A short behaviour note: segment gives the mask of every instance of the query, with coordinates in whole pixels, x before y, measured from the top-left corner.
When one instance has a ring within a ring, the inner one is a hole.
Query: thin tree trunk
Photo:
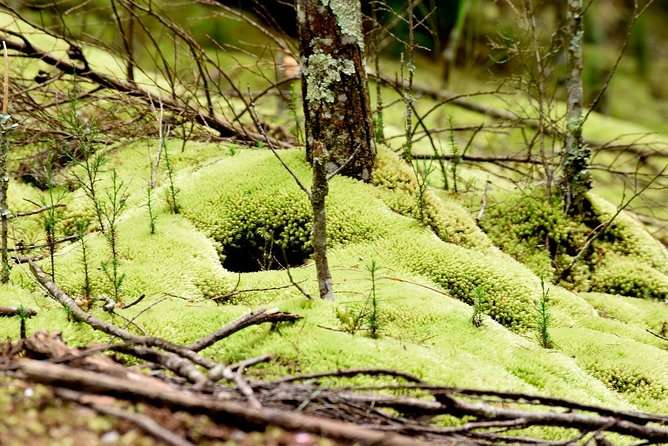
[[[470,4],[471,0],[460,0],[459,2],[456,21],[449,35],[446,46],[442,53],[443,72],[442,70],[444,85],[446,88],[451,76],[452,70],[455,66],[457,53],[460,46],[461,38],[463,34],[464,25],[466,21],[470,8]]]
[[[361,4],[359,0],[298,0],[297,5],[302,71],[302,89],[305,120],[307,158],[313,163],[313,181],[310,196],[313,214],[312,244],[314,252],[320,295],[322,299],[335,299],[327,256],[326,210],[325,205],[328,190],[328,176],[339,173],[365,181],[370,180],[375,158],[374,136],[364,58],[364,38],[361,25],[362,21]]]
[[[411,161],[412,157],[413,115],[412,115],[415,99],[414,100],[413,84],[415,67],[414,60],[415,39],[414,34],[415,30],[414,21],[414,0],[409,0],[407,9],[408,23],[408,40],[406,47],[405,60],[402,54],[401,76],[402,84],[407,84],[404,95],[405,109],[405,143],[403,156],[406,161]],[[407,82],[404,81],[404,69],[406,69],[408,76]]]
[[[9,179],[7,169],[7,163],[8,141],[5,140],[8,136],[5,132],[0,143],[0,213],[1,227],[0,231],[2,259],[2,270],[0,278],[2,283],[9,283],[10,269],[8,251],[8,226],[9,212],[7,198]]]
[[[312,246],[313,245],[319,291],[321,299],[334,300],[335,296],[333,291],[331,274],[328,263],[327,250],[326,197],[328,193],[328,182],[326,169],[327,161],[327,153],[322,143],[318,141],[313,144],[312,158],[313,168],[313,182],[311,192],[311,202],[313,213]]]
[[[365,181],[370,180],[375,157],[374,138],[366,73],[364,62],[364,38],[361,27],[362,19],[360,0],[298,0],[297,6],[302,64],[303,96],[306,126],[307,157],[312,162],[314,142],[321,141],[328,152],[326,167],[328,173],[336,172]]]
[[[583,45],[584,33],[583,10],[583,0],[568,0],[568,29],[567,34],[569,77],[567,85],[568,91],[566,125],[564,172],[562,183],[565,199],[565,206],[568,213],[573,214],[581,212],[583,207],[585,193],[591,188],[591,178],[589,170],[591,151],[589,147],[584,144],[582,132],[583,106]]]
[[[131,83],[135,83],[134,76],[134,62],[133,45],[134,23],[134,18],[133,14],[128,14],[128,26],[127,33],[124,28],[122,19],[116,7],[115,0],[111,0],[111,7],[116,20],[118,29],[122,39],[127,58],[126,71],[126,80]],[[134,9],[134,2],[130,7]]]
[[[376,93],[376,108],[374,125],[375,139],[376,143],[380,144],[385,142],[384,129],[383,109],[382,88],[381,82],[375,81]],[[380,54],[381,50],[380,46],[382,26],[379,22],[377,10],[378,6],[374,4],[375,5],[371,5],[372,17],[374,22],[373,39],[373,57],[374,69],[376,76],[380,76]]]
[[[7,158],[9,147],[9,143],[8,138],[11,124],[9,120],[8,112],[9,98],[9,61],[5,42],[3,42],[3,54],[5,69],[3,85],[2,116],[0,143],[0,218],[1,222],[0,237],[0,245],[2,265],[0,276],[1,283],[9,283],[10,269],[8,251],[8,228],[9,212],[7,195],[8,191],[9,178],[9,174],[7,170]]]
[[[127,45],[128,59],[126,68],[127,74],[127,80],[132,83],[136,82],[135,81],[135,76],[134,72],[135,62],[134,46],[135,26],[135,18],[134,14],[129,14],[129,21],[128,25],[127,38]],[[134,11],[134,3],[131,3],[131,7]]]

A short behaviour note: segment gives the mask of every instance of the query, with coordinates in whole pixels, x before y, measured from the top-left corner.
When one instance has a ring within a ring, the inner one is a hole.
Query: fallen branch
[[[198,352],[233,334],[250,326],[268,323],[274,324],[280,322],[293,322],[301,319],[301,316],[290,313],[282,312],[277,309],[262,309],[250,313],[232,322],[213,333],[187,346],[188,349],[193,351]]]
[[[268,354],[248,359],[227,367],[219,365],[211,371],[236,383],[236,387],[219,386],[213,378],[201,387],[182,388],[180,382],[165,376],[150,376],[122,365],[105,356],[91,356],[116,346],[105,345],[83,350],[69,348],[58,335],[38,333],[15,344],[7,344],[0,352],[0,369],[26,380],[98,395],[107,395],[130,402],[140,402],[195,414],[204,414],[216,421],[248,431],[261,430],[272,425],[290,431],[303,431],[338,440],[363,444],[419,444],[420,439],[435,444],[530,444],[536,446],[575,444],[588,437],[605,439],[602,434],[611,432],[636,438],[647,443],[668,442],[668,417],[664,416],[588,405],[562,399],[518,393],[426,385],[411,375],[384,369],[356,369],[297,376],[270,382],[248,382],[243,376],[245,368],[270,360]],[[399,385],[336,387],[327,387],[317,379],[327,377],[348,378],[361,375],[401,377],[420,382]],[[538,437],[523,437],[509,434],[533,426],[560,428],[569,441],[556,441]],[[433,422],[431,418],[442,415],[455,416],[465,423],[443,428]],[[579,432],[575,438],[569,438],[574,430]],[[295,381],[315,380],[307,384]],[[360,393],[369,390],[382,393]]]
[[[27,245],[22,245],[18,244],[14,247],[7,250],[13,252],[21,252],[40,249],[48,248],[51,246],[47,243],[42,244]],[[70,241],[77,240],[79,237],[76,235],[70,235],[53,241],[52,244],[56,245],[59,244],[66,243]]]
[[[23,217],[35,215],[56,208],[63,208],[66,206],[63,204],[56,204],[54,205],[42,206],[36,209],[28,211],[20,212],[15,213],[9,216],[9,219],[21,218]]]
[[[80,66],[74,63],[57,57],[34,46],[25,35],[0,27],[2,38],[6,43],[8,49],[15,51],[28,58],[36,59],[59,70],[63,73],[87,79],[101,87],[122,93],[131,97],[139,99],[149,105],[156,97],[136,84],[114,78],[106,74],[93,70],[86,61],[82,53],[80,58],[84,59],[84,63]],[[158,98],[166,109],[177,113],[181,116],[197,122],[218,132],[221,137],[226,137],[254,143],[265,139],[262,135],[243,129],[239,129],[215,115],[180,104],[176,100],[165,98]],[[291,143],[275,139],[270,139],[275,146],[286,148],[292,147]],[[18,38],[20,42],[9,38],[10,35]],[[262,125],[270,128],[272,127],[264,123]]]
[[[634,411],[617,410],[595,405],[580,403],[559,398],[515,392],[437,386],[420,384],[406,385],[356,387],[356,390],[369,390],[373,391],[390,390],[406,390],[410,389],[424,391],[434,394],[455,395],[478,398],[496,398],[502,401],[530,404],[531,405],[551,407],[595,413],[605,417],[617,417],[630,420],[637,424],[658,423],[668,426],[668,416],[650,414]]]
[[[525,157],[507,156],[485,156],[465,155],[443,154],[433,155],[435,154],[413,154],[411,158],[418,160],[449,160],[458,159],[464,161],[475,162],[498,163],[508,163],[531,164],[540,165],[544,163],[540,160]]]
[[[663,336],[660,334],[653,331],[649,329],[646,329],[647,332],[652,335],[662,340],[667,341],[668,341],[668,337]]]
[[[269,383],[267,385],[273,386],[292,382],[314,380],[314,379],[343,377],[348,378],[362,375],[371,376],[384,376],[404,379],[409,382],[420,384],[424,382],[418,378],[408,373],[387,369],[370,368],[368,369],[349,369],[327,372],[299,375],[286,377]]]

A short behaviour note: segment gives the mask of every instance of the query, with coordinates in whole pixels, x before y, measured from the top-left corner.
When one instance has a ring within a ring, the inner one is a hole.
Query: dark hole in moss
[[[300,243],[290,242],[285,246],[259,235],[251,239],[245,238],[237,241],[233,244],[224,245],[222,251],[224,258],[222,264],[224,268],[230,271],[243,273],[270,270],[280,270],[285,268],[302,266],[311,255],[311,250]]]

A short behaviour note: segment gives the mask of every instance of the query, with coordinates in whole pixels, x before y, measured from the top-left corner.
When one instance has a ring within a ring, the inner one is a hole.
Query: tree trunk
[[[327,254],[326,211],[326,197],[328,193],[328,182],[326,168],[328,160],[328,155],[323,145],[319,140],[313,143],[312,159],[313,167],[313,180],[311,192],[311,201],[313,213],[312,246],[313,245],[319,291],[321,299],[334,300],[335,296],[333,291],[331,274],[328,263]]]
[[[303,96],[307,138],[306,143],[308,160],[313,161],[313,146],[316,141],[322,141],[328,154],[325,168],[328,173],[336,172],[365,181],[370,180],[375,157],[374,138],[366,73],[364,61],[364,40],[361,27],[362,19],[360,0],[298,0],[297,5],[301,53]]]
[[[583,46],[584,32],[582,0],[568,0],[568,26],[567,35],[569,74],[567,86],[568,90],[564,166],[564,175],[562,181],[565,199],[565,206],[568,213],[573,214],[580,213],[583,209],[584,195],[591,187],[591,177],[589,169],[591,149],[584,144],[582,133],[583,120]]]

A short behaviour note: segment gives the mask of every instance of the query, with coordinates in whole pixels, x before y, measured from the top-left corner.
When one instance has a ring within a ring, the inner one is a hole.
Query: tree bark
[[[322,141],[329,155],[325,167],[328,173],[336,172],[365,181],[370,180],[375,157],[374,139],[366,72],[364,61],[364,39],[361,27],[362,19],[360,0],[298,0],[297,5],[301,54],[303,98],[306,126],[306,148],[309,161],[313,161],[313,146],[316,141]]]
[[[584,142],[582,133],[583,117],[583,41],[584,37],[583,6],[583,0],[568,0],[567,6],[568,22],[567,38],[569,71],[566,125],[565,150],[562,185],[565,201],[565,206],[568,213],[573,214],[580,213],[583,209],[584,195],[591,187],[591,177],[589,169],[591,150]]]

